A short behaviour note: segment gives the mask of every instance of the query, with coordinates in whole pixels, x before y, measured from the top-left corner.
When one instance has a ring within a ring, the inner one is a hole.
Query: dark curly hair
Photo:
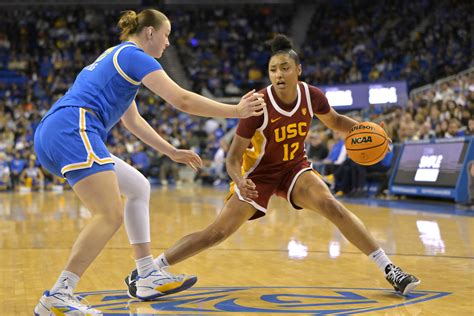
[[[292,43],[290,39],[285,35],[281,34],[277,34],[269,41],[268,42],[271,48],[271,56],[273,56],[279,54],[287,54],[294,60],[297,65],[300,63],[299,60],[298,54],[294,51]]]

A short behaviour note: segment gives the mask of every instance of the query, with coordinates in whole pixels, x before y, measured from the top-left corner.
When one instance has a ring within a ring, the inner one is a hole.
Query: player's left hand
[[[190,167],[195,171],[202,167],[203,164],[201,158],[194,152],[190,150],[184,150],[176,149],[170,156],[171,159],[176,162],[188,165]]]
[[[263,98],[263,94],[255,93],[255,90],[251,90],[251,91],[244,95],[237,106],[237,114],[238,118],[246,118],[252,116],[259,116],[263,114],[263,109],[266,104]]]

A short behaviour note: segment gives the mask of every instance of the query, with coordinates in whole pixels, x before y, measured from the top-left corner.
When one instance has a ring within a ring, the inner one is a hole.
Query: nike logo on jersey
[[[273,123],[277,121],[283,117],[276,117],[278,118],[271,119],[271,123]]]

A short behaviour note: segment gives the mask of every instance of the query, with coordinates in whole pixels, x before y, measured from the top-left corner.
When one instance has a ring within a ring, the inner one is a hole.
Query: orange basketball
[[[352,127],[345,139],[345,145],[349,158],[361,165],[374,165],[384,158],[388,150],[389,143],[388,138],[384,130],[380,125],[370,122],[362,122]]]

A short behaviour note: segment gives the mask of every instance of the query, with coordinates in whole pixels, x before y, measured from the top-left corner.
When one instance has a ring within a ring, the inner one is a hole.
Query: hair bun
[[[272,54],[273,54],[279,51],[285,50],[289,50],[293,49],[293,45],[288,37],[282,34],[277,34],[270,42],[271,50]]]
[[[118,23],[119,28],[123,30],[128,30],[129,32],[133,32],[138,26],[138,16],[135,11],[131,10],[126,10],[122,15]]]

